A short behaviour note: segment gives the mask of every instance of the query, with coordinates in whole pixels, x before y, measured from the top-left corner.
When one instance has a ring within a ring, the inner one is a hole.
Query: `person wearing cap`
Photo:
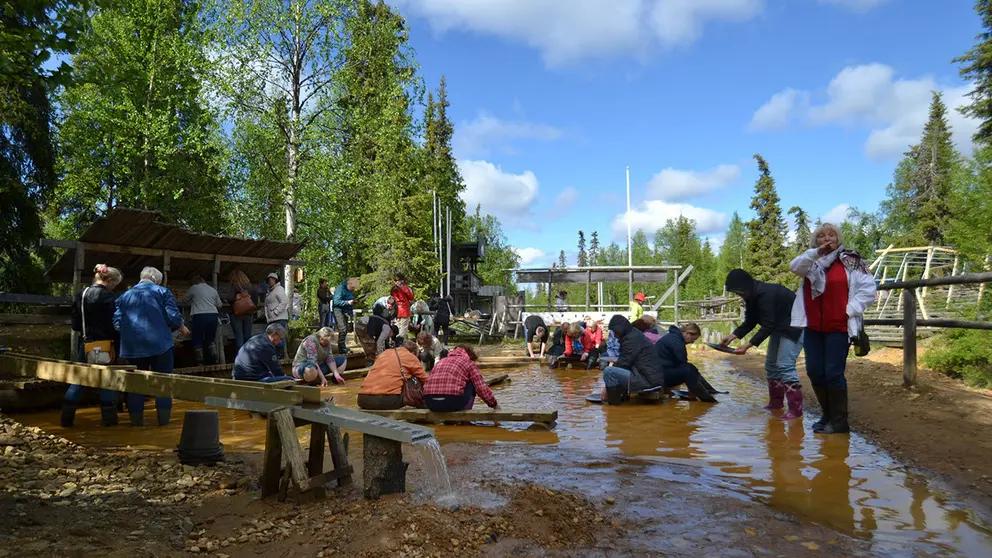
[[[630,321],[632,322],[641,318],[644,314],[643,304],[646,300],[646,295],[642,292],[638,292],[630,303],[630,312],[631,316]]]
[[[284,330],[288,330],[289,311],[290,305],[284,288],[279,282],[279,277],[277,273],[273,272],[267,275],[266,281],[269,289],[264,301],[264,308],[266,320],[268,324],[277,324],[282,326]],[[280,337],[279,351],[285,353],[288,359],[288,352],[286,349],[286,335]]]
[[[720,343],[725,346],[736,339],[741,339],[757,326],[759,330],[735,351],[742,356],[752,347],[760,345],[765,339],[769,339],[766,355],[765,366],[770,402],[764,408],[770,410],[783,408],[783,399],[788,401],[788,410],[781,418],[787,420],[801,417],[803,413],[803,397],[796,362],[802,347],[802,330],[791,325],[793,307],[796,295],[793,291],[782,285],[757,281],[743,269],[735,269],[729,272],[725,282],[726,290],[740,296],[745,304],[744,322]]]

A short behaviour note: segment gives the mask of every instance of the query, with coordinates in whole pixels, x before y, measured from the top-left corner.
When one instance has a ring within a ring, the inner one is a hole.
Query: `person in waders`
[[[757,326],[759,330],[735,351],[742,356],[752,347],[759,346],[765,339],[769,339],[765,362],[765,368],[769,394],[769,402],[764,408],[768,410],[781,409],[784,401],[788,401],[788,410],[780,418],[787,420],[799,418],[803,415],[803,396],[796,366],[796,362],[802,347],[802,330],[791,325],[793,304],[796,297],[794,292],[781,285],[756,280],[744,270],[736,269],[729,272],[725,284],[727,291],[740,295],[745,305],[744,322],[735,330],[721,341],[721,345],[727,345],[735,339],[741,339]]]
[[[792,309],[792,325],[803,328],[807,373],[823,413],[821,419],[813,425],[814,432],[829,434],[849,432],[847,385],[845,374],[847,357],[852,340],[858,338],[863,326],[862,314],[867,306],[874,300],[877,288],[864,260],[858,253],[844,248],[840,228],[828,223],[817,227],[813,234],[814,246],[793,260],[789,269],[797,275],[804,278],[800,296],[796,296]]]

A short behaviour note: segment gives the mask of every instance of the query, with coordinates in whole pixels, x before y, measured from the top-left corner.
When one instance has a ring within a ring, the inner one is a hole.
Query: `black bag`
[[[863,327],[859,331],[857,336],[851,339],[854,349],[855,355],[858,357],[863,357],[869,355],[871,348],[869,338]]]

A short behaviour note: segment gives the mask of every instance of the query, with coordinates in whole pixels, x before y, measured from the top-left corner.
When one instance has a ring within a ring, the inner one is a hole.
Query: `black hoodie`
[[[620,355],[614,366],[631,371],[631,382],[630,389],[633,394],[652,387],[664,386],[664,376],[662,366],[655,346],[622,315],[616,315],[611,318],[608,327],[620,341]]]
[[[791,327],[791,313],[796,294],[782,285],[757,281],[748,273],[738,268],[730,272],[726,280],[726,290],[742,295],[745,305],[744,321],[732,334],[741,339],[760,324],[760,329],[749,341],[752,346],[758,346],[769,336],[774,333],[780,334],[794,341],[798,340],[801,334],[801,329]]]

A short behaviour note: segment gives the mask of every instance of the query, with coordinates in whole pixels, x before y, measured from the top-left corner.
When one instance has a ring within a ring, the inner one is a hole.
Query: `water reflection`
[[[911,552],[992,556],[992,536],[980,514],[930,485],[926,479],[905,470],[878,448],[856,434],[849,436],[816,436],[809,429],[812,421],[783,421],[761,409],[765,396],[763,387],[749,379],[732,373],[730,360],[717,358],[700,362],[708,379],[721,390],[731,391],[716,404],[672,402],[656,405],[601,406],[587,403],[583,398],[599,388],[599,372],[569,369],[550,370],[534,365],[522,370],[508,370],[513,383],[493,388],[504,408],[558,408],[558,426],[554,432],[527,430],[527,424],[505,424],[501,426],[438,426],[435,433],[442,444],[453,442],[554,444],[579,456],[599,457],[618,452],[624,456],[658,458],[663,464],[647,472],[679,481],[692,480],[711,490],[731,490],[786,512],[870,541],[874,551],[884,554]],[[89,445],[173,449],[178,441],[181,419],[166,428],[99,428],[99,409],[83,409],[77,417],[78,429],[61,430],[57,412],[19,416],[22,421]],[[249,418],[247,413],[221,410],[222,440],[228,451],[259,450],[264,446],[264,421]],[[353,407],[360,381],[327,389],[339,405]],[[664,462],[694,465],[699,474],[690,478]],[[182,410],[201,406],[177,402],[175,416],[181,417]],[[359,453],[360,436],[352,436],[352,455]]]

